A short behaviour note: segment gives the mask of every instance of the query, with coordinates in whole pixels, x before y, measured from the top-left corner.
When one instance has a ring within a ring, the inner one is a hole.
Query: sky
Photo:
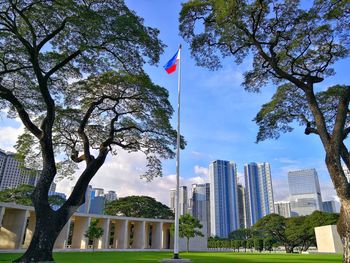
[[[324,162],[324,151],[318,137],[310,135],[304,135],[304,127],[296,127],[292,133],[284,134],[277,140],[270,140],[255,144],[258,127],[252,120],[263,104],[269,101],[275,90],[274,85],[263,88],[261,93],[248,93],[240,86],[243,79],[242,75],[251,65],[251,61],[248,57],[242,64],[236,65],[232,58],[226,58],[223,62],[223,67],[217,71],[212,71],[196,66],[193,58],[191,58],[189,46],[179,35],[178,24],[179,13],[181,9],[181,1],[175,0],[170,1],[158,0],[126,0],[126,4],[140,16],[144,18],[145,25],[160,29],[160,38],[167,46],[160,59],[158,66],[145,65],[145,70],[150,76],[153,82],[168,89],[172,105],[176,110],[177,104],[177,73],[168,75],[162,67],[177,51],[179,44],[183,45],[181,56],[182,85],[181,104],[181,133],[187,141],[186,149],[181,151],[180,164],[180,184],[189,186],[193,183],[200,183],[209,182],[208,175],[208,169],[210,162],[218,159],[236,161],[240,183],[243,181],[244,164],[251,162],[270,162],[275,201],[288,200],[287,172],[295,170],[313,168],[317,170],[321,187],[323,200],[333,200],[336,196]],[[91,186],[115,191],[119,197],[131,195],[149,195],[164,203],[169,205],[169,190],[175,187],[175,180],[176,164],[175,160],[163,160],[163,177],[155,179],[149,183],[139,178],[145,168],[145,158],[141,153],[129,154],[121,151],[117,156],[109,156],[104,165],[92,180]],[[0,149],[11,150],[23,128],[19,121],[7,119],[4,114],[0,114]],[[346,79],[348,72],[349,59],[337,63],[335,67],[337,74],[324,81],[316,89],[322,89],[333,84],[349,84]],[[57,182],[57,191],[69,194],[76,179],[71,180],[65,179]],[[175,128],[177,126],[176,111],[172,123]]]

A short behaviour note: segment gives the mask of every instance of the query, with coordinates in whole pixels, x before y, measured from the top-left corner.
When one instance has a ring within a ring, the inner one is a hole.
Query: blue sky
[[[165,87],[169,90],[171,103],[176,109],[177,101],[177,74],[168,75],[162,67],[175,53],[180,43],[183,45],[181,57],[182,77],[181,133],[185,136],[187,143],[186,149],[181,152],[181,170],[182,184],[190,184],[194,182],[203,182],[207,180],[208,168],[210,162],[217,159],[230,160],[237,162],[238,173],[242,177],[244,164],[250,162],[270,162],[274,187],[275,200],[282,200],[288,198],[287,172],[291,170],[310,168],[316,168],[319,175],[323,197],[327,200],[331,199],[335,194],[324,163],[324,151],[318,137],[303,135],[304,128],[298,127],[291,133],[282,135],[279,140],[271,140],[256,144],[255,140],[258,129],[257,125],[252,121],[262,104],[267,102],[273,94],[274,86],[265,87],[259,94],[245,92],[241,86],[243,72],[249,68],[251,62],[248,57],[241,65],[236,65],[231,58],[224,59],[222,69],[213,72],[195,65],[195,61],[191,58],[188,44],[179,36],[178,25],[178,19],[182,1],[146,0],[126,0],[127,5],[145,20],[146,25],[158,28],[160,32],[160,38],[167,46],[161,57],[158,67],[145,65],[145,69],[155,83]],[[93,186],[117,191],[120,196],[132,194],[144,194],[151,195],[165,203],[169,202],[169,189],[175,187],[175,160],[164,161],[164,178],[155,179],[153,183],[148,184],[138,178],[138,174],[143,169],[144,161],[143,157],[139,155],[129,156],[123,153],[116,157],[110,157],[105,165],[92,181]],[[0,119],[0,148],[10,149],[18,132],[19,123],[15,121],[9,121],[3,115]],[[345,60],[336,64],[337,75],[326,80],[318,87],[321,89],[329,85],[338,84],[348,84],[347,79],[349,60]],[[58,190],[68,193],[74,182],[65,180],[58,184]],[[172,124],[176,127],[175,113]]]

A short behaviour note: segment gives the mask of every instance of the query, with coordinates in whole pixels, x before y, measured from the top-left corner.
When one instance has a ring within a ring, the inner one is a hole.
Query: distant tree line
[[[284,246],[286,253],[294,253],[296,248],[299,252],[308,250],[312,246],[317,246],[314,228],[319,226],[336,224],[339,218],[339,214],[316,211],[311,214],[312,215],[288,218],[275,214],[268,215],[262,218],[250,229],[240,229],[230,233],[227,239],[215,237],[210,237],[208,240],[208,249],[223,250],[231,249],[238,252],[243,251],[272,251],[274,247]]]

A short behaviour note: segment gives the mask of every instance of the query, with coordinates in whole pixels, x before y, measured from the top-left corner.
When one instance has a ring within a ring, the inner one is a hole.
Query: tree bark
[[[56,239],[64,226],[64,224],[62,224],[63,220],[57,220],[57,215],[52,212],[48,211],[45,216],[45,213],[36,213],[36,222],[34,234],[29,246],[25,253],[19,258],[13,261],[14,262],[22,263],[37,262],[54,262],[52,254],[53,247]]]
[[[337,229],[342,241],[343,245],[343,250],[344,254],[343,255],[343,263],[350,263],[350,200],[342,200],[341,198],[341,204],[340,217],[337,225]]]

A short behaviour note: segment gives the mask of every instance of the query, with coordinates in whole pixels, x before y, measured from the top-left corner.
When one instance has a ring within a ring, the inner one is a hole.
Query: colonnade
[[[173,248],[173,239],[170,235],[170,227],[173,222],[172,220],[127,217],[103,215],[87,214],[75,213],[69,220],[60,233],[54,245],[54,249],[85,249],[94,247],[96,249],[169,249]],[[0,249],[16,249],[27,248],[30,243],[35,227],[35,213],[32,207],[23,206],[14,204],[0,203]],[[103,229],[103,236],[97,240],[92,241],[85,237],[85,233],[90,225],[91,220],[98,220],[98,226]]]

